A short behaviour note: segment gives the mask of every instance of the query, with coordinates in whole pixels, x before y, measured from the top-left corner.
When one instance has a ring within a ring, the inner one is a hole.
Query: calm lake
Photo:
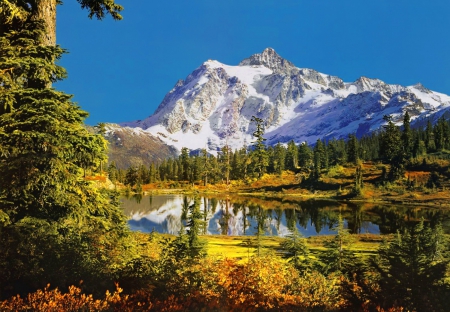
[[[255,197],[247,197],[218,195],[213,197],[200,197],[200,208],[203,213],[204,220],[207,225],[203,234],[240,236],[247,235],[255,235],[258,225],[265,230],[265,235],[283,236],[289,234],[295,226],[305,237],[321,235],[333,234],[340,214],[351,233],[361,233],[381,234],[394,233],[400,229],[414,225],[423,218],[425,222],[433,225],[442,222],[445,233],[450,233],[450,210],[442,208],[398,205],[383,205],[368,203],[356,203],[319,200],[309,200],[305,201],[297,200],[267,199]],[[160,233],[177,234],[185,223],[187,204],[193,204],[194,196],[176,195],[166,195],[135,196],[122,199],[125,214],[130,217],[129,226],[134,231],[148,232],[155,231]]]

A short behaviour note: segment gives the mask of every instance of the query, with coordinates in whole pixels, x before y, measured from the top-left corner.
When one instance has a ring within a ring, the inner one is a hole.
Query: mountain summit
[[[392,115],[395,120],[400,123],[404,113],[408,111],[413,121],[434,114],[441,114],[450,107],[450,96],[428,90],[420,84],[411,86],[391,85],[380,80],[361,77],[353,82],[347,83],[338,77],[324,74],[311,69],[297,67],[277,54],[273,48],[267,48],[261,53],[252,55],[235,66],[226,65],[209,59],[183,80],[178,81],[172,90],[168,92],[153,115],[143,120],[121,123],[122,127],[141,128],[139,132],[151,134],[164,142],[177,148],[187,147],[191,149],[206,148],[213,152],[227,144],[235,148],[251,144],[255,127],[250,121],[253,115],[265,120],[267,144],[286,143],[292,139],[297,143],[305,141],[313,143],[319,138],[347,138],[348,134],[355,133],[359,136],[378,130],[384,123],[383,115]]]
[[[263,52],[259,54],[255,54],[239,63],[239,66],[243,66],[260,65],[264,66],[270,69],[274,72],[285,73],[290,71],[295,68],[295,65],[288,61],[284,59],[276,53],[274,49],[270,48],[266,48]]]

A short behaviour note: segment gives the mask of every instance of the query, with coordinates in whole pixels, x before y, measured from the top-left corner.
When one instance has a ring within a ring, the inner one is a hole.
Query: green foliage
[[[207,186],[208,182],[208,177],[212,175],[213,173],[213,167],[211,163],[210,157],[206,149],[202,149],[200,158],[201,160],[200,174],[203,178],[204,184],[204,186]]]
[[[334,230],[338,232],[333,238],[324,244],[327,249],[326,251],[320,254],[319,259],[323,265],[321,269],[324,273],[338,272],[344,274],[352,274],[354,266],[358,264],[357,260],[350,249],[355,240],[350,233],[349,230],[344,227],[344,222],[341,215],[339,215],[338,224]]]
[[[204,231],[203,230],[206,225],[203,219],[203,215],[200,209],[200,199],[195,196],[193,204],[189,206],[189,213],[187,225],[189,228],[187,231],[190,254],[193,257],[197,256],[204,255],[204,242],[199,238],[199,234]]]
[[[314,179],[319,179],[321,176],[322,169],[327,169],[328,167],[328,158],[326,150],[323,142],[319,139],[318,139],[314,148]]]
[[[403,121],[403,129],[401,137],[403,150],[404,154],[406,158],[410,158],[412,156],[411,151],[412,153],[412,133],[410,125],[410,117],[408,112],[405,112],[404,118]]]
[[[403,306],[409,310],[424,311],[438,310],[441,311],[445,310],[446,301],[444,298],[450,294],[442,282],[448,261],[443,259],[444,242],[442,229],[440,225],[433,229],[424,225],[423,220],[414,227],[402,233],[398,233],[393,241],[389,243],[384,243],[379,250],[379,260],[374,264],[380,275],[381,296],[388,307],[395,305]]]
[[[273,169],[277,174],[281,175],[284,170],[285,170],[286,150],[279,142],[274,148],[273,150],[272,163]]]
[[[311,269],[312,264],[309,258],[309,250],[307,246],[304,238],[298,231],[296,227],[294,227],[289,235],[287,235],[280,245],[281,248],[284,253],[282,257],[288,258],[291,263],[301,272],[305,272]]]
[[[350,134],[352,135],[349,135],[349,139],[347,144],[347,148],[348,162],[350,162],[356,165],[358,163],[359,157],[359,148],[357,139],[355,135],[354,134]]]
[[[363,182],[363,173],[362,166],[360,165],[358,166],[357,166],[355,174],[355,183],[352,191],[353,195],[358,196],[362,195],[362,190],[364,185]]]
[[[303,168],[308,168],[312,165],[313,155],[312,151],[308,145],[307,142],[304,142],[299,145],[299,166]]]
[[[387,123],[385,127],[385,131],[381,135],[380,150],[385,161],[387,161],[391,166],[389,174],[389,180],[394,181],[399,179],[404,175],[405,155],[406,155],[402,144],[402,135],[399,129],[393,122],[391,116],[383,116]],[[405,141],[408,136],[406,134]]]
[[[292,171],[296,170],[299,165],[299,152],[297,147],[294,141],[292,140],[290,141],[289,141],[287,145],[286,158],[286,169]]]
[[[328,173],[327,171],[327,176],[330,177],[337,177],[341,176],[344,172],[344,167],[340,165],[336,165],[334,166],[329,168]]]
[[[22,24],[15,24],[16,29],[4,32],[0,38],[0,216],[2,222],[0,229],[0,244],[1,248],[0,263],[1,295],[26,291],[44,286],[49,281],[55,286],[66,286],[70,283],[77,283],[81,279],[105,282],[110,281],[119,268],[131,257],[126,219],[121,210],[116,194],[97,190],[83,178],[83,172],[96,169],[100,163],[106,159],[106,141],[99,135],[90,134],[82,124],[87,114],[71,101],[71,96],[48,87],[52,83],[64,78],[66,74],[63,68],[54,63],[65,51],[58,46],[44,46],[39,43],[45,28],[41,22],[25,20]]]
[[[253,137],[255,137],[256,141],[254,146],[255,148],[252,154],[252,159],[259,178],[261,178],[265,171],[269,163],[269,160],[266,148],[264,142],[266,140],[263,136],[265,131],[264,126],[263,120],[254,116],[253,115],[251,121],[256,124],[256,129],[253,133]]]

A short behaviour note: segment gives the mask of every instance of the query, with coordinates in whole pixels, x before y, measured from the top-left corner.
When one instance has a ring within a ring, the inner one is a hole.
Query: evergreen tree
[[[358,141],[355,135],[350,133],[347,147],[348,162],[352,163],[356,165],[357,164],[359,159],[359,155],[358,151],[359,149],[358,145]]]
[[[256,123],[256,129],[253,133],[253,137],[257,140],[255,141],[254,150],[251,155],[252,155],[252,159],[259,178],[264,174],[267,166],[268,166],[269,162],[267,151],[264,142],[266,140],[263,136],[265,131],[264,127],[263,120],[254,116],[253,115],[251,121]]]
[[[128,185],[132,187],[136,185],[140,180],[139,173],[137,168],[133,166],[132,166],[127,169],[125,177],[125,185]]]
[[[194,181],[191,181],[189,171],[190,173],[190,164],[189,153],[189,149],[185,147],[184,146],[181,150],[180,158],[181,164],[181,175],[180,173],[182,180],[183,180],[192,182]]]
[[[156,167],[154,163],[151,163],[149,167],[149,183],[153,183],[156,182],[157,178],[157,171]]]
[[[327,241],[324,245],[328,249],[320,255],[319,258],[324,265],[323,269],[325,273],[338,272],[345,274],[350,274],[358,263],[352,252],[350,250],[351,245],[354,243],[354,239],[351,235],[348,229],[344,228],[344,223],[341,215],[339,215],[338,224],[334,229],[337,233],[332,240]]]
[[[283,257],[289,259],[289,262],[293,263],[296,268],[300,271],[304,271],[310,268],[311,262],[309,259],[309,250],[306,244],[303,236],[298,231],[297,227],[295,225],[291,230],[289,235],[287,235],[280,245],[284,253]]]
[[[294,141],[292,140],[290,141],[289,141],[287,145],[286,158],[286,169],[288,170],[295,171],[297,168],[299,164],[299,154],[298,149]]]
[[[25,23],[40,21],[43,31],[38,34],[37,40],[38,45],[45,46],[56,46],[56,6],[63,3],[61,0],[2,0],[0,3],[0,29],[0,36],[12,30],[17,30]],[[82,9],[86,9],[89,11],[88,18],[94,17],[101,20],[108,14],[115,20],[122,20],[120,13],[123,8],[112,0],[77,0]],[[47,86],[50,86],[48,81]]]
[[[379,261],[374,264],[380,274],[381,295],[386,307],[391,307],[396,304],[412,311],[445,311],[448,303],[445,299],[449,294],[440,282],[445,273],[448,260],[443,259],[444,243],[443,234],[441,226],[439,225],[433,229],[424,225],[423,220],[419,224],[403,233],[398,233],[394,239],[389,243],[384,242],[379,251]]]
[[[385,161],[387,161],[391,166],[390,170],[389,175],[390,180],[396,180],[403,176],[404,170],[404,164],[405,160],[404,153],[402,147],[401,133],[399,129],[393,122],[391,116],[384,116],[384,118],[387,122],[384,131],[381,135],[380,150]]]
[[[435,145],[437,150],[442,150],[448,147],[449,143],[449,126],[444,117],[442,115],[442,117],[438,119],[438,121],[434,127],[433,132],[435,141]]]
[[[187,223],[188,230],[187,230],[189,249],[189,253],[191,257],[194,257],[204,255],[204,242],[199,238],[199,234],[204,231],[206,224],[203,220],[203,215],[200,209],[200,199],[195,196],[193,204],[189,206],[189,215]]]
[[[318,139],[314,148],[314,176],[316,179],[320,178],[322,169],[327,167],[327,162],[326,158],[327,158],[324,145],[320,139]]]
[[[274,172],[280,175],[281,175],[284,169],[285,169],[286,149],[279,143],[278,142],[273,151],[273,166]]]
[[[108,177],[111,181],[114,185],[115,184],[119,177],[117,176],[119,175],[118,170],[114,161],[112,161],[108,166],[108,170],[107,168],[108,173]]]
[[[232,167],[231,164],[231,158],[234,156],[229,146],[227,145],[221,149],[220,160],[220,164],[222,175],[225,179],[227,185],[229,184],[230,176],[230,172]]]
[[[353,190],[353,194],[357,196],[361,195],[363,187],[363,176],[362,169],[361,165],[358,165],[356,169],[355,176],[355,184]]]
[[[207,186],[208,182],[208,178],[211,174],[212,167],[210,161],[208,153],[206,150],[207,149],[202,149],[201,152],[201,174],[204,182],[204,186]]]
[[[244,178],[243,177],[241,173],[242,173],[242,167],[241,163],[240,154],[238,151],[234,151],[231,163],[231,168],[230,175],[232,180],[236,180]]]
[[[404,118],[403,121],[403,129],[402,136],[403,150],[406,158],[410,158],[411,157],[412,145],[412,134],[410,124],[410,117],[408,112],[405,112]]]
[[[138,169],[138,178],[142,184],[145,184],[150,183],[149,171],[147,167],[141,164]]]
[[[128,232],[125,217],[116,196],[96,189],[87,182],[80,173],[84,170],[92,170],[102,161],[106,159],[106,141],[99,135],[90,134],[83,126],[83,121],[87,114],[71,101],[71,96],[51,88],[51,84],[66,77],[65,70],[54,63],[65,53],[59,46],[42,44],[49,31],[37,13],[49,1],[1,1],[0,6],[0,102],[0,191],[1,205],[0,244],[2,252],[0,256],[0,278],[2,282],[0,289],[4,293],[26,291],[43,286],[49,282],[54,286],[64,286],[69,283],[76,283],[81,279],[90,281],[101,280],[125,263],[124,259],[129,253],[125,252],[124,245]],[[10,12],[3,10],[5,4],[17,9]],[[17,289],[14,285],[20,285],[21,289]]]
[[[430,120],[428,120],[425,132],[425,142],[426,148],[428,153],[434,152],[436,149],[435,141],[434,137],[433,128]]]
[[[313,153],[307,143],[308,142],[304,142],[299,145],[299,166],[303,168],[310,168],[310,167],[312,164],[313,157]]]
[[[419,136],[417,136],[414,142],[412,153],[412,154],[414,157],[418,157],[426,154],[427,151],[426,144],[423,140],[421,140]]]

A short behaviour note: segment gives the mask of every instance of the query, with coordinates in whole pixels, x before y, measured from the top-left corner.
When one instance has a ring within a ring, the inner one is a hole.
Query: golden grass
[[[250,257],[256,254],[256,236],[219,236],[210,235],[201,237],[207,242],[207,255],[222,258],[236,258],[245,261]],[[356,240],[350,247],[351,250],[362,256],[372,255],[375,254],[382,240],[382,236],[370,234],[355,235]],[[280,245],[284,238],[278,237],[262,236],[261,241],[261,253],[280,253]],[[314,259],[320,251],[327,250],[324,246],[324,241],[332,239],[332,235],[326,236],[315,236],[306,239],[307,245],[311,252],[311,255]]]

